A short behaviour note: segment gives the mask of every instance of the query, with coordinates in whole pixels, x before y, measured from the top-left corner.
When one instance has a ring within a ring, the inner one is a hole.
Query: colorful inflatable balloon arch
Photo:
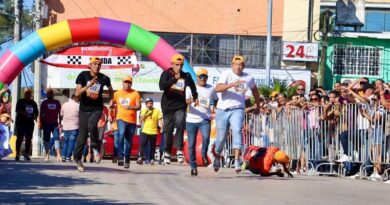
[[[134,24],[110,19],[100,18],[91,18],[67,20],[55,24],[38,30],[28,36],[16,44],[4,53],[0,58],[0,88],[2,83],[9,84],[13,81],[22,70],[26,66],[40,56],[47,52],[73,43],[82,42],[88,42],[99,41],[113,43],[136,50],[153,61],[159,66],[165,70],[171,66],[170,60],[173,55],[178,53],[175,49],[159,36],[143,29]],[[195,73],[187,60],[185,60],[183,71],[190,73],[194,80],[196,79]]]

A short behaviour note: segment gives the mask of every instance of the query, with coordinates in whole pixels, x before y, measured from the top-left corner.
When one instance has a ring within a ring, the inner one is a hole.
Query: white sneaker
[[[350,176],[347,178],[354,179],[359,179],[360,178],[360,174],[358,172],[357,174]]]
[[[164,164],[166,165],[170,165],[171,161],[171,155],[169,153],[165,152],[164,153],[164,157],[163,155],[164,159]]]
[[[182,151],[181,150],[177,150],[177,155],[178,163],[182,164],[184,161],[184,156]]]
[[[382,176],[377,173],[375,173],[371,174],[371,176],[369,178],[370,180],[375,181],[383,179],[382,178]]]
[[[343,154],[341,158],[338,160],[335,161],[340,162],[344,162],[351,161],[351,157],[347,156],[348,155]]]
[[[388,180],[383,183],[387,184],[390,184],[390,180]]]

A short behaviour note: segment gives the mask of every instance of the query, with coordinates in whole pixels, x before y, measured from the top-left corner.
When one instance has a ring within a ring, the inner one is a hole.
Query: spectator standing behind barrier
[[[116,120],[117,112],[117,106],[112,107],[114,108],[109,109],[109,111],[110,115],[109,120],[111,123],[111,127],[114,139],[114,151],[113,156],[112,163],[117,163],[118,159],[118,145],[119,135],[118,128]]]
[[[133,137],[136,130],[137,122],[137,112],[141,107],[141,98],[139,93],[131,88],[132,84],[132,77],[128,76],[130,77],[125,77],[122,81],[122,86],[123,88],[115,92],[111,104],[111,109],[115,106],[117,106],[118,110],[116,118],[117,118],[117,123],[119,135],[118,144],[118,166],[124,166],[127,170],[130,166],[130,153],[132,145]]]
[[[38,116],[38,107],[36,103],[32,98],[32,90],[28,89],[24,91],[24,98],[17,101],[16,108],[16,119],[15,123],[17,140],[16,141],[16,155],[15,160],[18,161],[20,160],[20,152],[23,139],[25,137],[25,148],[24,159],[29,161],[30,159],[29,155],[31,150],[32,137],[34,128],[34,121],[36,121]]]
[[[154,163],[154,158],[156,146],[157,135],[159,131],[157,127],[162,127],[163,124],[162,119],[162,114],[160,110],[153,107],[153,101],[151,98],[147,98],[145,101],[146,108],[141,111],[140,116],[140,124],[142,125],[141,130],[140,138],[139,157],[137,161],[138,164],[142,165],[145,158],[145,152],[149,143],[150,150],[149,154],[150,164],[153,165]]]
[[[218,94],[219,92],[219,99],[216,112],[217,136],[215,151],[215,158],[213,164],[214,170],[218,171],[221,165],[220,159],[220,155],[225,145],[229,128],[231,128],[232,132],[235,161],[235,169],[236,173],[241,172],[241,159],[240,159],[242,144],[242,131],[244,119],[245,94],[248,89],[251,89],[253,95],[257,106],[256,111],[257,112],[260,106],[260,97],[253,77],[243,71],[245,65],[243,56],[234,56],[232,60],[232,70],[226,71],[221,74],[215,89]]]
[[[6,87],[5,87],[0,90],[0,98],[1,96],[0,103],[0,114],[6,113],[10,115],[11,115],[12,103],[11,105],[10,98],[11,93],[10,90]]]
[[[98,126],[97,124],[98,130],[98,148],[101,155],[102,153],[104,148],[103,145],[102,140],[103,142],[104,134],[106,129],[109,113],[109,111],[107,107],[103,105],[102,114],[98,122]],[[102,155],[101,157],[103,157]]]
[[[81,160],[84,147],[87,141],[88,134],[89,134],[95,157],[95,161],[99,164],[101,159],[98,152],[96,148],[98,144],[98,133],[97,124],[100,118],[102,112],[103,106],[103,100],[102,95],[104,86],[108,87],[110,99],[112,98],[112,88],[110,78],[100,72],[102,60],[98,57],[91,57],[89,65],[89,71],[84,71],[79,74],[76,80],[76,90],[75,95],[80,98],[79,123],[79,135],[78,135],[74,152],[74,157],[77,164],[77,168],[79,172],[84,172],[84,167]]]
[[[215,111],[214,107],[216,102],[218,98],[214,87],[207,84],[208,75],[208,71],[204,68],[200,68],[196,73],[197,79],[196,90],[197,88],[199,102],[199,106],[195,106],[195,102],[191,94],[191,90],[187,88],[186,91],[186,101],[188,104],[188,111],[186,119],[186,126],[187,134],[188,138],[189,160],[191,167],[191,176],[197,176],[198,174],[196,160],[196,156],[197,134],[199,129],[202,136],[202,147],[201,154],[203,163],[206,167],[209,163],[207,156],[207,152],[210,140],[210,123],[211,111]]]
[[[79,107],[78,98],[74,95],[76,94],[72,94],[71,98],[70,98],[67,103],[66,101],[61,108],[62,123],[62,127],[64,136],[64,140],[62,152],[62,161],[64,162],[69,161],[70,163],[71,159],[71,158],[79,131]]]
[[[161,101],[161,106],[163,114],[165,136],[164,141],[164,164],[170,164],[171,160],[171,151],[173,143],[173,137],[175,137],[174,143],[174,147],[177,148],[177,155],[179,164],[184,162],[183,147],[183,140],[185,125],[187,104],[185,98],[185,89],[188,85],[190,87],[195,104],[198,105],[198,95],[195,84],[190,75],[181,71],[184,63],[184,56],[177,54],[172,57],[171,62],[172,67],[162,73],[160,77],[159,86],[160,90],[164,90]],[[173,136],[174,130],[176,128],[175,136]]]
[[[56,152],[56,160],[61,162],[60,144],[59,133],[59,129],[61,125],[61,115],[60,117],[61,106],[60,102],[54,98],[54,91],[50,88],[46,90],[47,95],[47,99],[42,102],[40,108],[39,120],[40,128],[43,129],[43,138],[45,150],[45,161],[49,161],[50,150],[51,148],[50,144],[51,134],[53,137],[55,150]]]

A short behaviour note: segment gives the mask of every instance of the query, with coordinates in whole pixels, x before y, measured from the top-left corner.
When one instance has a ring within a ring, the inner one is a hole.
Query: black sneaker
[[[215,158],[213,162],[213,167],[215,172],[218,172],[220,167],[221,167],[221,161],[220,163],[221,159],[221,156],[219,155],[215,155]]]
[[[62,162],[66,162],[66,158],[64,156],[62,159]]]
[[[208,158],[206,157],[202,157],[202,161],[204,166],[208,166],[209,164]]]
[[[124,161],[122,160],[118,160],[118,166],[124,166]]]
[[[30,157],[28,156],[24,156],[24,160],[27,161],[31,161]]]
[[[143,161],[141,157],[139,157],[136,162],[137,164],[142,165],[143,165]]]
[[[129,169],[130,165],[130,160],[125,160],[124,167],[125,169]]]
[[[20,157],[18,156],[16,156],[15,159],[15,161],[20,161]]]
[[[117,163],[118,159],[117,157],[113,157],[112,162],[113,163]]]
[[[191,169],[191,176],[197,176],[198,174],[196,167],[195,169]]]
[[[166,165],[170,165],[171,161],[171,155],[169,153],[165,152],[164,153],[164,164]]]

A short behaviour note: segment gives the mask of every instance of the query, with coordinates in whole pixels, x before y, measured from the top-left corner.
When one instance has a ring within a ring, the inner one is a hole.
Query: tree
[[[273,78],[271,85],[272,86],[260,86],[258,89],[260,94],[267,98],[271,97],[272,93],[278,93],[276,94],[282,93],[286,94],[288,98],[290,98],[295,94],[297,89],[297,85],[295,86],[289,86],[287,80],[284,80]]]
[[[14,14],[14,4],[13,0],[4,0],[4,5],[3,10],[0,11],[0,44],[13,39],[13,32],[15,19]],[[21,10],[21,15],[22,33],[29,32],[33,31],[33,14],[28,10],[23,10],[22,12]]]

